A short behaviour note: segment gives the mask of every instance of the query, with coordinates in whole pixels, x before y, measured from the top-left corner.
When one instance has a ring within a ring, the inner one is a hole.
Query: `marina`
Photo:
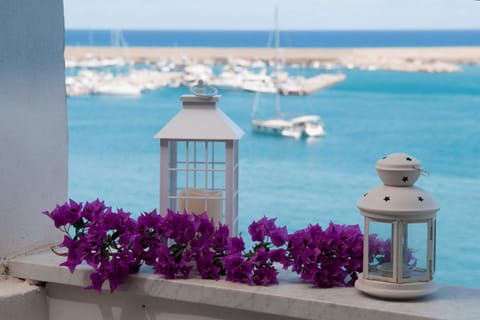
[[[353,49],[290,49],[280,48],[278,54],[275,49],[245,48],[191,48],[103,47],[66,47],[65,54],[67,74],[66,83],[68,96],[102,94],[136,96],[143,92],[164,87],[190,86],[200,80],[223,89],[240,90],[287,95],[309,95],[345,80],[344,70],[357,69],[371,71],[382,70],[404,72],[447,73],[457,72],[461,70],[460,64],[480,64],[480,48],[397,48]],[[283,71],[284,67],[302,70],[309,68],[318,71],[315,75],[307,78],[303,76],[293,76]],[[275,84],[272,71],[277,72]],[[276,53],[279,58],[275,60]],[[219,67],[221,71],[215,72]]]
[[[302,76],[291,76],[283,71],[280,78],[278,72],[272,73],[271,69],[276,68],[275,64],[270,64],[260,61],[247,61],[235,60],[222,67],[222,71],[215,75],[213,70],[216,65],[199,63],[191,59],[183,59],[178,62],[174,59],[138,64],[133,61],[128,61],[123,59],[107,58],[98,59],[90,56],[85,60],[67,60],[67,70],[77,70],[72,74],[66,76],[66,91],[68,96],[96,94],[137,96],[146,91],[155,90],[162,87],[190,86],[201,80],[208,85],[214,85],[222,89],[235,90],[242,90],[266,93],[277,93],[285,95],[308,95],[345,80],[345,76],[340,73],[320,73],[314,77],[306,78]]]

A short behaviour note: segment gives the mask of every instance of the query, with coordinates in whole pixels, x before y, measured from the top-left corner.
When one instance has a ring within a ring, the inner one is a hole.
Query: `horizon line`
[[[136,31],[157,31],[180,32],[273,32],[269,29],[173,29],[154,29],[132,28],[65,28],[65,31]],[[426,31],[433,32],[440,31],[438,32],[453,31],[480,31],[480,28],[476,29],[464,28],[440,29],[398,29],[392,28],[390,29],[280,29],[279,32],[411,32]]]

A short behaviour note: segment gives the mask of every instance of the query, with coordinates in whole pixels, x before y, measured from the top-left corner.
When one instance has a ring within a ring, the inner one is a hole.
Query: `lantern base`
[[[426,296],[434,292],[438,289],[436,284],[431,281],[427,282],[407,283],[399,284],[365,279],[361,273],[359,277],[355,283],[355,287],[359,290],[369,295],[380,298],[391,299],[412,299]]]

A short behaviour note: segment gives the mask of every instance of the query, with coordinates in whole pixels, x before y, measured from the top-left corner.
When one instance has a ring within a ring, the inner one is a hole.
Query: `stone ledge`
[[[280,285],[265,287],[250,286],[223,281],[204,280],[195,278],[186,280],[166,280],[159,276],[153,274],[147,269],[136,275],[132,275],[128,281],[117,290],[125,294],[137,295],[232,309],[274,315],[280,318],[287,317],[306,319],[405,319],[480,319],[480,309],[478,305],[480,298],[480,289],[474,289],[444,285],[439,285],[439,290],[428,298],[412,301],[386,301],[369,297],[352,288],[317,289],[303,282],[292,272],[282,272],[279,277]],[[89,283],[90,267],[81,265],[72,275],[67,268],[58,266],[64,259],[46,251],[13,259],[8,263],[10,275],[20,278],[85,288]],[[108,290],[102,294],[109,295]],[[98,294],[91,291],[92,296]]]

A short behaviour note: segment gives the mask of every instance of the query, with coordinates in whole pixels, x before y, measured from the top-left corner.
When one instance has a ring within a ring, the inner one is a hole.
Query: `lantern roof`
[[[182,95],[180,98],[183,104],[183,109],[169,121],[154,137],[158,139],[189,140],[239,140],[244,134],[243,130],[238,126],[223,112],[216,105],[219,100],[220,96],[216,95],[195,94],[193,95]]]
[[[377,161],[376,170],[380,178],[385,185],[404,187],[413,185],[423,171],[421,162],[415,158],[405,153],[393,153]]]
[[[419,160],[405,153],[394,153],[389,155],[388,155],[377,161],[376,169],[385,170],[403,170],[420,169],[422,168],[421,163]]]
[[[394,218],[417,219],[434,217],[439,207],[431,195],[426,191],[413,185],[417,180],[423,170],[420,161],[404,153],[394,153],[379,160],[376,165],[376,170],[384,185],[376,187],[365,193],[363,197],[358,201],[357,206],[361,211],[363,215],[378,218]]]
[[[414,186],[405,188],[393,186],[387,186],[383,185],[374,188],[369,191],[358,201],[357,206],[364,215],[374,215],[378,218],[383,215],[386,218],[427,218],[427,216],[434,216],[439,209],[438,205],[429,193],[423,189]]]

